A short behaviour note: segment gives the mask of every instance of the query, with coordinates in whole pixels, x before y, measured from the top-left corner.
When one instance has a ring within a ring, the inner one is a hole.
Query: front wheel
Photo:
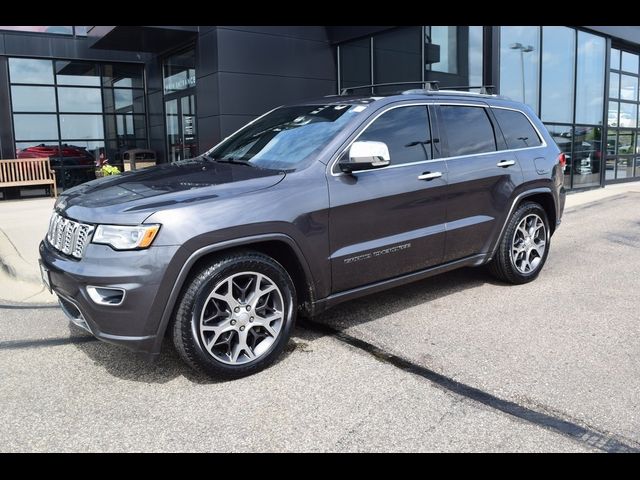
[[[514,284],[523,284],[534,280],[540,272],[546,260],[549,251],[550,231],[546,212],[539,204],[532,202],[526,202],[517,209],[509,220],[503,236],[498,247],[494,258],[488,265],[490,272],[499,279]]]
[[[294,286],[286,270],[272,258],[257,252],[239,252],[221,256],[204,266],[194,275],[184,291],[176,314],[173,331],[173,340],[179,355],[194,369],[215,377],[237,378],[255,373],[270,365],[280,354],[288,341],[295,322],[296,303]]]

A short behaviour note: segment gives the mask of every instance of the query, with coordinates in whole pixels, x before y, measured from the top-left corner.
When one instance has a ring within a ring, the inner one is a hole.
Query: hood
[[[134,172],[128,172],[91,181],[65,191],[56,204],[55,210],[70,218],[86,223],[138,224],[159,210],[176,207],[185,204],[242,194],[270,187],[280,182],[285,176],[284,172],[237,164],[221,163],[200,158],[166,164]]]

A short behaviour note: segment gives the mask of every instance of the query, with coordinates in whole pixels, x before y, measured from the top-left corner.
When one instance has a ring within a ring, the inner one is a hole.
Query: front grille
[[[89,242],[94,229],[91,225],[84,224],[65,218],[54,212],[50,221],[47,237],[48,242],[57,250],[67,255],[70,255],[76,258],[82,258],[86,246]]]

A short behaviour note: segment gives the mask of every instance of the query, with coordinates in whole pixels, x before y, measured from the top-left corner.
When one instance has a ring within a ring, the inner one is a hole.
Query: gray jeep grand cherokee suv
[[[460,267],[488,265],[491,272],[506,282],[521,284],[537,278],[548,255],[551,237],[560,222],[564,206],[563,170],[565,159],[539,119],[526,105],[493,95],[425,89],[384,96],[338,95],[276,109],[258,118],[199,157],[92,181],[64,192],[56,204],[47,235],[40,247],[42,273],[69,318],[101,340],[119,344],[154,357],[159,354],[165,333],[170,335],[181,357],[191,366],[210,375],[231,378],[252,374],[273,362],[285,347],[298,314],[313,316],[340,302]]]

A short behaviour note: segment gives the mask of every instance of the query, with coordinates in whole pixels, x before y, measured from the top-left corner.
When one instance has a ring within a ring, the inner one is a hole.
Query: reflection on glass
[[[565,27],[553,26],[549,27],[545,26],[543,30],[542,75],[542,95],[541,116],[543,121],[549,121],[569,123],[573,122],[573,96],[574,74],[575,42],[576,35],[575,30]]]
[[[19,86],[11,86],[12,107],[14,112],[56,112],[55,92],[53,87]]]
[[[578,30],[577,86],[576,105],[576,119],[577,123],[594,124],[601,124],[604,105],[605,48],[606,43],[604,38]]]
[[[620,98],[626,100],[638,101],[638,78],[626,75],[621,75]]]
[[[619,126],[629,128],[635,128],[637,124],[637,104],[626,103],[620,102],[620,115]]]
[[[421,80],[421,27],[404,27],[390,30],[374,37],[373,44],[374,83],[382,83]],[[391,87],[394,91],[398,87]],[[379,91],[384,89],[375,89]]]
[[[139,138],[146,138],[145,119],[144,115],[137,115],[127,114],[125,115],[109,115],[105,116],[106,126],[106,134],[108,139]]]
[[[29,83],[54,84],[52,64],[52,60],[43,60],[16,58],[9,58],[9,67],[11,83]]]
[[[574,130],[572,163],[573,167],[573,188],[578,188],[590,186],[596,186],[600,184],[600,173],[602,154],[602,129],[598,128],[583,126],[576,126]]]
[[[639,64],[638,59],[638,55],[623,51],[621,58],[621,69],[624,71],[636,74],[638,74],[638,68]]]
[[[51,140],[58,140],[58,128],[55,114],[45,114],[41,115],[31,114],[14,114],[14,123],[15,137],[17,141],[26,140],[38,140],[42,139]]]
[[[425,29],[427,36],[426,42],[439,46],[439,61],[430,63],[430,70],[440,72],[458,74],[458,46],[457,42],[458,26],[430,26]]]
[[[619,70],[620,68],[620,50],[611,48],[610,64],[610,68],[612,69]]]
[[[501,93],[515,100],[519,100],[531,106],[538,113],[539,62],[540,44],[540,28],[531,26],[502,26],[500,32],[500,85]]]
[[[136,64],[108,64],[102,66],[103,82],[104,86],[114,87],[141,88],[143,87],[143,66]]]
[[[617,154],[622,155],[634,154],[635,144],[635,132],[631,131],[619,131],[618,137]]]
[[[100,79],[97,66],[93,63],[55,60],[56,77],[57,83],[61,85],[73,85],[96,86],[100,86]]]
[[[616,179],[621,179],[628,178],[633,176],[633,158],[618,158],[616,165]]]
[[[609,102],[608,117],[608,126],[615,127],[619,126],[619,102]]]
[[[371,66],[370,43],[369,38],[364,38],[340,45],[340,64],[341,88],[371,84]]]
[[[73,26],[0,26],[0,30],[18,31],[39,33],[60,34],[69,35],[73,34]]]
[[[62,140],[89,139],[102,139],[104,136],[103,123],[103,119],[102,115],[84,115],[80,114],[70,115],[60,114],[60,124]]]
[[[469,38],[468,59],[469,77],[468,84],[473,86],[478,85],[483,85],[483,26],[468,26],[468,32]],[[464,54],[464,50],[462,48],[460,52]],[[458,27],[464,30],[466,27]]]
[[[636,157],[635,160],[635,169],[634,173],[636,177],[639,177],[640,175],[640,157]]]
[[[620,76],[618,73],[610,73],[609,94],[610,98],[619,98]]]
[[[561,151],[561,152],[565,154],[567,162],[564,172],[564,182],[565,188],[569,189],[571,186],[571,176],[572,166],[571,157],[572,127],[561,125],[553,125],[545,124],[546,127],[549,133]]]
[[[58,87],[58,94],[59,108],[60,112],[102,112],[102,102],[100,89],[96,88],[86,88]]]

